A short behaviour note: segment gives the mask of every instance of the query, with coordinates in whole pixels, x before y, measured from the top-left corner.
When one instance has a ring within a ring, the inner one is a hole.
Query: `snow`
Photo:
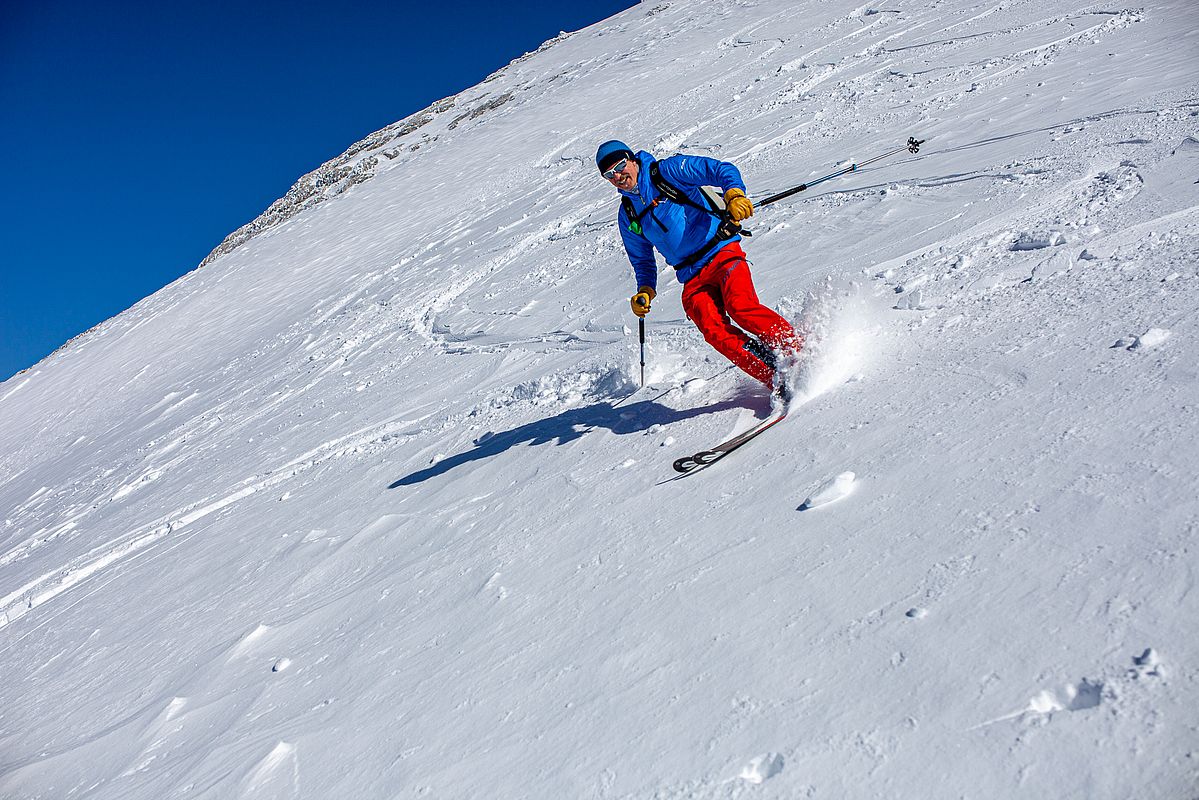
[[[0,386],[0,796],[18,798],[286,798],[1190,797],[1199,781],[1196,596],[1199,237],[1199,63],[1193,2],[1081,8],[1063,2],[859,4],[662,0],[554,40],[472,88],[350,148],[227,242],[205,265]],[[769,413],[767,394],[710,351],[681,312],[678,285],[664,271],[650,320],[645,389],[628,301],[633,281],[612,223],[617,203],[591,163],[595,144],[615,135],[664,156],[676,150],[732,159],[759,198],[895,147],[914,135],[927,143],[759,211],[747,246],[760,296],[795,320],[809,341],[789,419],[716,465],[675,481],[671,460],[719,441]],[[799,510],[830,479],[837,502]]]
[[[806,510],[829,504],[845,498],[853,492],[856,475],[851,471],[846,471],[821,483],[818,487],[800,506],[800,510]]]
[[[1133,342],[1128,348],[1130,350],[1148,350],[1163,344],[1172,333],[1168,330],[1153,327],[1149,329],[1137,336]]]

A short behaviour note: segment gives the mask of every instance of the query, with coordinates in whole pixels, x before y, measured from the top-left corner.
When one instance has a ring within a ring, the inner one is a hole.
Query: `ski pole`
[[[645,386],[645,346],[646,338],[644,317],[639,317],[640,358],[641,376],[641,387]]]
[[[918,153],[919,147],[925,140],[918,140],[910,136],[905,145],[861,162],[856,162],[833,173],[773,195],[755,203],[756,208],[768,205],[791,196],[830,179],[855,171],[859,168],[896,154],[904,150],[914,154]]]

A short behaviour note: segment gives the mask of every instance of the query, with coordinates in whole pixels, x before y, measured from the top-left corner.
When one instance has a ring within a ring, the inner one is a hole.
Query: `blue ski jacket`
[[[623,244],[633,267],[638,286],[649,286],[656,289],[657,271],[653,250],[657,249],[670,265],[677,264],[700,249],[713,238],[720,223],[718,217],[687,205],[670,202],[663,197],[658,205],[640,217],[642,236],[630,230],[631,221],[622,204],[618,214],[618,224]],[[707,205],[699,190],[701,186],[716,186],[725,191],[731,188],[746,189],[738,169],[730,163],[703,156],[678,155],[658,161],[661,176],[702,207]],[[620,191],[621,195],[630,198],[636,213],[640,214],[661,195],[650,179],[649,167],[655,160],[649,152],[639,151],[636,156],[640,167],[637,188],[632,191]],[[697,263],[675,272],[679,282],[685,283],[699,272],[724,247],[742,238],[736,235],[713,249]]]

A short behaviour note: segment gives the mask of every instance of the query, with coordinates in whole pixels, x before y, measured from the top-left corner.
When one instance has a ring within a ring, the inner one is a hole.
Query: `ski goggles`
[[[603,178],[607,180],[611,180],[619,173],[623,173],[627,167],[628,163],[628,159],[626,158],[620,161],[607,170],[601,173]]]

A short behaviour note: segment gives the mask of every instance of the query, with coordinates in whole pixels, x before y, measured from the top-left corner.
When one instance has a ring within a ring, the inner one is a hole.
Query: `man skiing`
[[[759,301],[742,247],[739,224],[754,212],[739,171],[733,164],[702,156],[678,155],[658,161],[647,151],[634,152],[622,141],[612,140],[599,145],[595,160],[601,175],[618,190],[622,198],[618,218],[619,231],[637,281],[637,290],[630,300],[633,313],[642,318],[649,313],[656,292],[657,272],[654,254],[655,247],[673,267],[682,286],[682,302],[685,313],[699,329],[707,342],[741,369],[773,390],[785,402],[791,398],[782,364],[800,351],[803,342],[788,321]],[[712,209],[699,188],[712,185],[722,190],[726,212]]]

